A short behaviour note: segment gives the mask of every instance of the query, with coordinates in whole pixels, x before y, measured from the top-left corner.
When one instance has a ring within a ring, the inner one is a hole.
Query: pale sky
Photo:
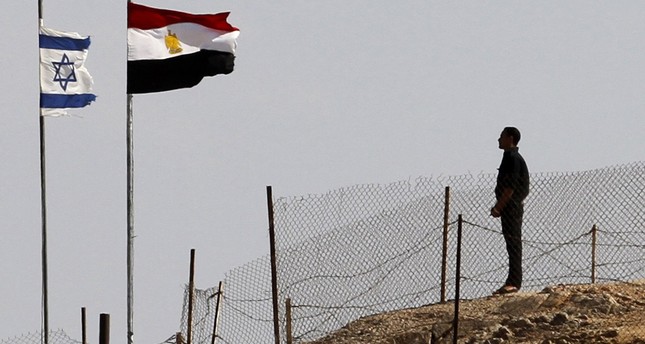
[[[269,252],[265,186],[272,185],[275,197],[322,193],[354,184],[387,183],[419,177],[496,171],[501,155],[496,141],[503,126],[516,125],[524,134],[519,147],[532,172],[579,171],[644,160],[645,142],[645,4],[641,1],[378,1],[336,0],[314,1],[150,0],[143,5],[199,13],[233,12],[228,20],[241,30],[234,73],[206,79],[195,88],[134,97],[135,183],[135,343],[159,344],[179,329],[184,285],[187,281],[190,248],[197,249],[197,288],[215,287],[227,272]],[[92,41],[86,66],[94,78],[98,101],[68,118],[46,119],[50,326],[80,340],[80,308],[87,307],[89,340],[98,343],[98,313],[111,313],[112,343],[126,343],[126,142],[125,133],[126,1],[44,0],[44,25],[55,29],[91,35]],[[0,140],[0,226],[3,234],[0,249],[0,340],[41,329],[41,231],[38,108],[38,32],[37,1],[6,2],[0,15],[4,43],[0,104],[4,110]]]

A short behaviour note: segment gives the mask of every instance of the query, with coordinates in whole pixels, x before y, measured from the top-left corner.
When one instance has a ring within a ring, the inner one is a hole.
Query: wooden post
[[[277,284],[277,271],[276,250],[275,237],[274,218],[273,205],[272,190],[271,186],[266,186],[267,194],[267,202],[268,212],[269,230],[270,248],[271,266],[272,288],[273,310],[275,344],[280,344],[279,317],[278,287]]]
[[[592,261],[591,274],[591,283],[594,284],[596,283],[596,250],[597,230],[597,226],[594,224],[591,231],[592,237],[592,248],[591,257]]]
[[[450,202],[450,186],[445,187],[444,208],[443,236],[442,251],[441,278],[440,302],[445,304],[446,300],[446,291],[447,269],[447,261],[448,239],[448,234]]]
[[[102,313],[101,315],[100,313],[99,335],[99,344],[109,344],[110,340],[110,315],[108,314]]]
[[[191,249],[190,254],[190,263],[189,286],[188,314],[187,335],[187,344],[191,344],[192,340],[192,333],[193,311],[194,287],[195,258],[195,249]]]
[[[457,247],[456,267],[455,288],[455,304],[454,309],[453,332],[453,344],[457,344],[458,342],[459,311],[460,297],[460,291],[461,255],[462,233],[462,224],[463,222],[461,213],[458,216],[458,224]]]
[[[176,344],[184,344],[183,337],[181,332],[177,332],[176,335]]]
[[[83,307],[81,309],[81,326],[82,344],[87,344],[87,340],[86,323],[86,309],[87,308]]]
[[[216,301],[215,316],[214,320],[212,337],[211,344],[215,344],[215,341],[218,336],[218,324],[220,317],[220,307],[223,290],[223,285],[222,281],[220,281],[218,287],[217,297]]]
[[[287,344],[293,344],[292,327],[291,303],[291,299],[287,297],[286,302],[286,308],[285,312],[286,322],[286,338]]]

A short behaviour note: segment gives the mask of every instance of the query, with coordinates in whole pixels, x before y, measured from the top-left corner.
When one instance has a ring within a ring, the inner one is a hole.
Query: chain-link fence
[[[28,333],[21,336],[0,340],[0,344],[39,344],[43,342],[42,333],[40,332],[35,332],[33,333]],[[48,339],[48,343],[53,344],[81,344],[81,341],[78,341],[71,338],[61,329],[54,331],[50,331]]]
[[[217,304],[219,288],[215,287],[204,290],[195,289],[192,320],[193,326],[191,343],[202,344],[208,344],[213,343],[213,334],[216,333],[216,343],[258,343],[273,342],[273,320],[270,257],[263,257],[227,273],[222,285],[220,308]],[[180,332],[184,344],[188,337],[188,300],[189,290],[186,286]],[[176,339],[172,343],[181,344]],[[216,330],[216,323],[220,324]]]
[[[337,190],[321,195],[276,199],[274,205],[277,254],[277,271],[280,329],[284,340],[286,299],[290,298],[293,342],[304,342],[324,336],[363,316],[398,309],[417,307],[438,302],[443,288],[441,280],[442,260],[446,259],[447,271],[445,290],[448,295],[454,293],[455,240],[454,222],[460,213],[466,221],[462,242],[461,297],[468,299],[487,295],[504,282],[507,266],[507,259],[499,221],[489,216],[494,200],[495,174],[482,174],[451,177],[424,178],[385,185],[361,185]],[[534,290],[558,283],[590,283],[593,275],[597,281],[628,281],[645,277],[645,162],[582,172],[531,174],[531,191],[526,200],[523,230],[524,264],[524,290]],[[226,274],[217,343],[274,343],[270,259],[266,257]],[[442,256],[446,185],[450,187],[448,239],[448,255]],[[213,288],[197,294],[194,309],[214,310]],[[210,324],[206,336],[193,332],[193,343],[211,343],[215,313],[207,310],[203,323]],[[182,320],[182,331],[186,333],[186,322]]]

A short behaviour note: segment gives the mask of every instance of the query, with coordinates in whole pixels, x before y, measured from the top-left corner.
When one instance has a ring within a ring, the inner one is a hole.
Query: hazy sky
[[[134,96],[135,184],[135,342],[157,344],[178,331],[191,247],[197,251],[197,288],[215,287],[227,271],[269,253],[265,187],[272,184],[275,197],[319,193],[354,184],[383,183],[418,177],[495,171],[501,157],[496,140],[503,126],[515,125],[524,133],[520,146],[532,172],[578,171],[643,160],[645,145],[645,4],[641,1],[377,1],[337,0],[315,1],[150,0],[141,4],[198,13],[232,11],[229,21],[241,30],[234,73],[206,79],[193,89]],[[112,343],[126,343],[126,1],[70,0],[44,0],[45,26],[92,36],[92,43],[86,65],[93,77],[98,100],[75,117],[46,119],[49,247],[50,329],[63,328],[73,338],[80,339],[80,307],[87,307],[89,340],[97,343],[98,313],[111,313]],[[4,109],[0,138],[0,229],[0,340],[41,329],[41,234],[39,161],[37,1],[12,1],[4,4],[0,15],[5,52],[1,56],[0,106]]]

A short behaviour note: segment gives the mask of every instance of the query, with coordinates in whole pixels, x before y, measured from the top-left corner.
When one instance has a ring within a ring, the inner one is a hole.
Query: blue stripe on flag
[[[70,95],[58,94],[40,94],[40,108],[80,108],[89,105],[91,102],[96,100],[96,96],[93,94],[74,94]]]
[[[90,42],[90,38],[79,39],[66,37],[56,37],[39,34],[39,47],[46,49],[69,50],[74,50],[81,51],[89,48]]]

